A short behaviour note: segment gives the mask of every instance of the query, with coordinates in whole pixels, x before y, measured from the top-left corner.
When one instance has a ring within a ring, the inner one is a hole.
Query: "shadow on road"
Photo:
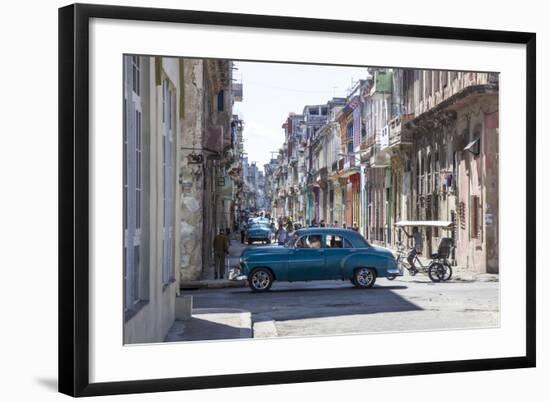
[[[419,311],[423,309],[401,296],[397,291],[409,288],[401,284],[375,286],[370,289],[359,289],[341,282],[325,284],[303,282],[299,283],[275,283],[270,291],[263,293],[254,293],[247,288],[227,289],[220,291],[194,292],[194,307],[201,308],[239,308],[251,312],[253,322],[259,322],[271,320],[280,321],[346,316],[357,316],[382,313],[413,311]]]

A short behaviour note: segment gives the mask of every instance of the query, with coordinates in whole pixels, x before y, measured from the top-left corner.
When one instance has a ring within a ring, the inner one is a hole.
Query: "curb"
[[[471,282],[499,282],[499,274],[491,274],[481,273],[477,274],[467,273],[463,273],[457,272],[455,275],[453,272],[453,276],[450,281]]]
[[[237,339],[247,339],[252,338],[252,323],[251,312],[239,309],[209,308],[197,308],[193,310],[192,318],[186,321],[176,320],[170,329],[165,338],[164,342],[201,341],[211,341]]]
[[[193,289],[204,289],[233,288],[237,288],[246,287],[249,283],[245,280],[238,281],[222,280],[200,280],[196,281],[188,281],[180,283],[180,289],[186,290]]]

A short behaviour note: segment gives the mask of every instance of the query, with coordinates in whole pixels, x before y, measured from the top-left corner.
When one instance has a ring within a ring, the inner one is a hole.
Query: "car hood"
[[[269,254],[269,255],[289,253],[288,252],[289,249],[283,246],[275,245],[270,246],[256,246],[245,249],[241,254],[241,258],[248,258],[263,255]]]

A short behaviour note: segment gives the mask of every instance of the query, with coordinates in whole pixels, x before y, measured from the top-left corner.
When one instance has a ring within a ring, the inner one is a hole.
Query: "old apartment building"
[[[390,247],[407,239],[393,226],[399,220],[444,220],[454,222],[454,230],[424,229],[425,257],[435,251],[441,238],[452,237],[456,247],[452,255],[453,263],[463,269],[474,272],[498,273],[498,158],[499,128],[498,73],[382,68],[367,68],[364,79],[359,80],[342,100],[335,98],[323,105],[316,105],[319,111],[314,127],[308,114],[312,106],[305,106],[302,116],[291,114],[283,126],[285,130],[285,143],[277,159],[269,165],[276,177],[269,181],[272,208],[276,216],[289,218],[306,226],[318,224],[321,220],[349,228],[356,224],[360,232],[372,243]]]

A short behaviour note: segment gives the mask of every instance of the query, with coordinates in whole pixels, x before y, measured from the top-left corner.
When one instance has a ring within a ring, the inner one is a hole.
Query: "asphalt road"
[[[298,282],[293,283],[275,282],[268,293],[253,293],[247,288],[204,289],[184,292],[193,295],[193,308],[233,308],[251,312],[253,337],[262,337],[345,334],[354,333],[435,330],[497,327],[499,323],[499,282],[456,282],[432,283],[424,273],[413,277],[407,276],[396,278],[393,282],[383,278],[377,279],[375,286],[368,290],[354,288],[350,282],[336,281]]]

